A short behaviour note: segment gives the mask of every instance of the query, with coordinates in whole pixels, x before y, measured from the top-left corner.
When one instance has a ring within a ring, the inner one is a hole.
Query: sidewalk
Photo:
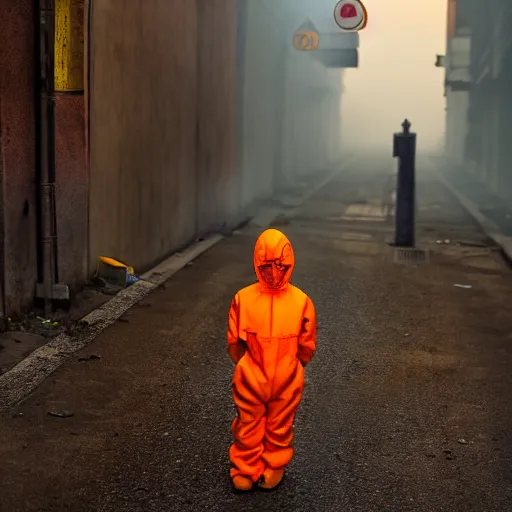
[[[508,259],[512,262],[512,207],[488,191],[486,187],[470,174],[459,168],[450,168],[442,160],[432,162],[440,179],[462,205],[481,227],[483,231],[501,247]]]
[[[230,395],[231,366],[225,347],[226,315],[233,292],[253,280],[252,248],[259,229],[253,226],[223,240],[102,332],[96,341],[59,368],[25,402],[0,419],[0,511],[146,512],[251,511],[329,512],[440,511],[505,512],[512,509],[512,404],[509,399],[511,386],[512,276],[493,246],[435,178],[420,170],[418,179],[419,245],[432,251],[429,265],[396,265],[387,242],[393,235],[392,221],[384,219],[346,220],[347,212],[366,198],[368,205],[378,206],[388,176],[374,160],[339,176],[279,226],[293,242],[298,262],[294,282],[312,296],[319,316],[318,354],[307,370],[305,395],[296,423],[296,455],[283,485],[275,494],[232,495],[227,474],[231,423],[234,413]],[[49,411],[69,417],[62,418],[48,415]]]

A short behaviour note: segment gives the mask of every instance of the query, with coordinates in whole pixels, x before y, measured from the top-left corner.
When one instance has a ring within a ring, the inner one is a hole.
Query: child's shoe
[[[258,484],[259,487],[264,490],[272,490],[276,488],[282,481],[285,473],[285,468],[279,469],[275,469],[267,468],[264,472],[260,481]]]
[[[235,490],[241,492],[247,492],[251,490],[253,486],[253,482],[251,478],[241,475],[237,475],[233,477],[232,478],[232,483]]]

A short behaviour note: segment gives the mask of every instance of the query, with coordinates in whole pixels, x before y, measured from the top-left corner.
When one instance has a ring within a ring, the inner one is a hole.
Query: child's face
[[[287,273],[290,268],[290,265],[285,265],[278,259],[271,261],[267,261],[263,264],[258,266],[261,275],[265,283],[269,288],[273,289],[277,289],[281,288],[284,283],[285,278]]]

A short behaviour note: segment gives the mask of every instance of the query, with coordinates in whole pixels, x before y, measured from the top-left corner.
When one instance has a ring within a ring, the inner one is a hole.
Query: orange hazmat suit
[[[231,476],[233,480],[243,477],[250,483],[262,480],[269,471],[282,471],[291,461],[293,454],[293,425],[295,414],[301,400],[304,382],[304,366],[310,362],[316,350],[316,313],[311,299],[301,290],[289,283],[295,264],[293,248],[285,235],[278,230],[268,229],[259,236],[254,249],[254,267],[258,282],[240,290],[231,301],[228,324],[228,353],[236,365],[232,381],[232,392],[238,415],[232,425],[234,441],[230,449],[230,459],[232,463]]]

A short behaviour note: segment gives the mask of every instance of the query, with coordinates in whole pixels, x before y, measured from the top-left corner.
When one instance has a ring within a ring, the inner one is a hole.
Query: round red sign
[[[361,0],[340,0],[336,5],[334,11],[334,18],[336,23],[341,29],[346,31],[361,30],[366,26],[368,17],[366,9]]]

